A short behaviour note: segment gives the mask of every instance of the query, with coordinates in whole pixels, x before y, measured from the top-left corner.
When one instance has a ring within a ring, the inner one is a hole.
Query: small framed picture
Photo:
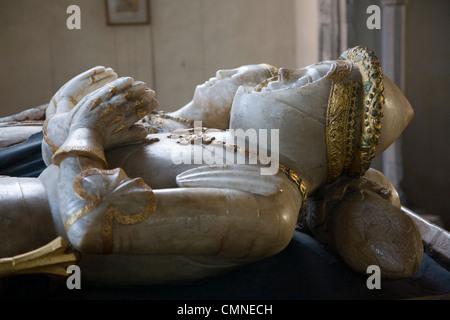
[[[150,7],[149,0],[105,0],[106,11],[107,25],[126,25],[149,24],[150,22]]]

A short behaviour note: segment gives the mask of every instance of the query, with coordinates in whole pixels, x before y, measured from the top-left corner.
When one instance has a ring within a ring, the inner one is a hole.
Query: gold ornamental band
[[[370,166],[370,164],[375,155],[375,150],[380,138],[382,125],[381,120],[383,115],[384,99],[384,95],[383,76],[378,58],[367,47],[358,46],[343,53],[339,59],[349,61],[356,65],[359,69],[362,77],[363,93],[363,106],[361,123],[362,123],[360,138],[354,159],[347,171],[347,175],[351,177],[358,177],[364,175]]]
[[[326,145],[328,169],[328,179],[327,183],[332,183],[348,168],[354,156],[355,148],[355,117],[357,105],[357,95],[360,84],[354,81],[348,81],[340,83],[334,83],[331,90],[328,104],[326,124]]]

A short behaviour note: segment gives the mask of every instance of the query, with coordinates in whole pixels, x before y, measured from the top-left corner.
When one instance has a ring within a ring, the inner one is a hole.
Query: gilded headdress
[[[374,156],[376,147],[380,140],[382,123],[384,100],[384,93],[383,76],[378,58],[367,48],[359,46],[344,52],[336,63],[335,70],[326,77],[334,82],[333,83],[328,104],[326,130],[328,166],[328,183],[333,182],[344,172],[351,177],[362,176],[367,171]],[[347,79],[355,65],[361,74],[361,82]],[[361,108],[361,121],[355,121],[356,108]],[[357,122],[362,124],[360,130],[356,127]],[[359,140],[355,137],[360,131]]]

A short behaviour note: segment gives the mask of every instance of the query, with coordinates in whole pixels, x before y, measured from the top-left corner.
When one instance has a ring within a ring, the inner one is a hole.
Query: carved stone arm
[[[167,254],[188,256],[192,259],[216,259],[224,263],[239,263],[258,260],[276,254],[286,247],[294,233],[302,198],[296,185],[281,172],[275,176],[261,178],[258,169],[250,170],[243,168],[230,169],[225,167],[219,176],[220,168],[212,168],[209,176],[206,169],[180,175],[178,181],[180,188],[152,190],[139,178],[130,180],[122,169],[106,170],[94,168],[84,170],[73,178],[75,172],[69,173],[68,167],[81,167],[92,160],[80,159],[65,159],[61,164],[60,208],[68,237],[76,249],[88,253],[143,254]],[[214,186],[210,179],[210,175],[215,175],[215,181],[221,180]],[[253,188],[250,183],[245,184],[243,180],[255,182]],[[63,191],[64,186],[72,187]],[[243,181],[238,181],[240,175]]]

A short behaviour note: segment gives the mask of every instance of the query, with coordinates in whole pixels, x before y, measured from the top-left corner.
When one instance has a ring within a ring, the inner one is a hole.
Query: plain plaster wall
[[[450,81],[449,72],[450,44],[448,36],[450,32],[449,18],[450,10],[450,1],[446,0],[408,0],[406,12],[406,66],[405,85],[406,95],[410,101],[415,111],[415,117],[403,134],[403,155],[404,177],[402,186],[407,196],[408,204],[413,208],[427,214],[431,214],[440,216],[447,230],[450,230],[450,168],[450,110],[449,106],[450,96]]]
[[[317,0],[295,0],[295,40],[296,58],[295,62],[298,67],[307,66],[316,63],[319,56],[319,31],[317,27],[319,23],[318,7],[319,5]]]
[[[111,66],[121,75],[127,75],[146,82],[152,88],[156,90],[161,109],[174,110],[191,100],[194,87],[213,76],[218,69],[238,67],[245,64],[266,62],[277,66],[296,67],[300,57],[306,56],[309,63],[314,63],[317,50],[314,0],[151,0],[151,24],[139,26],[107,26],[104,0],[0,0],[0,118],[48,102],[56,90],[72,77],[95,65]],[[78,5],[81,10],[81,30],[68,30],[66,26],[67,15],[66,10],[69,5]],[[297,29],[303,30],[302,40],[313,39],[310,46],[298,47]],[[302,20],[296,19],[296,14],[304,15]]]

